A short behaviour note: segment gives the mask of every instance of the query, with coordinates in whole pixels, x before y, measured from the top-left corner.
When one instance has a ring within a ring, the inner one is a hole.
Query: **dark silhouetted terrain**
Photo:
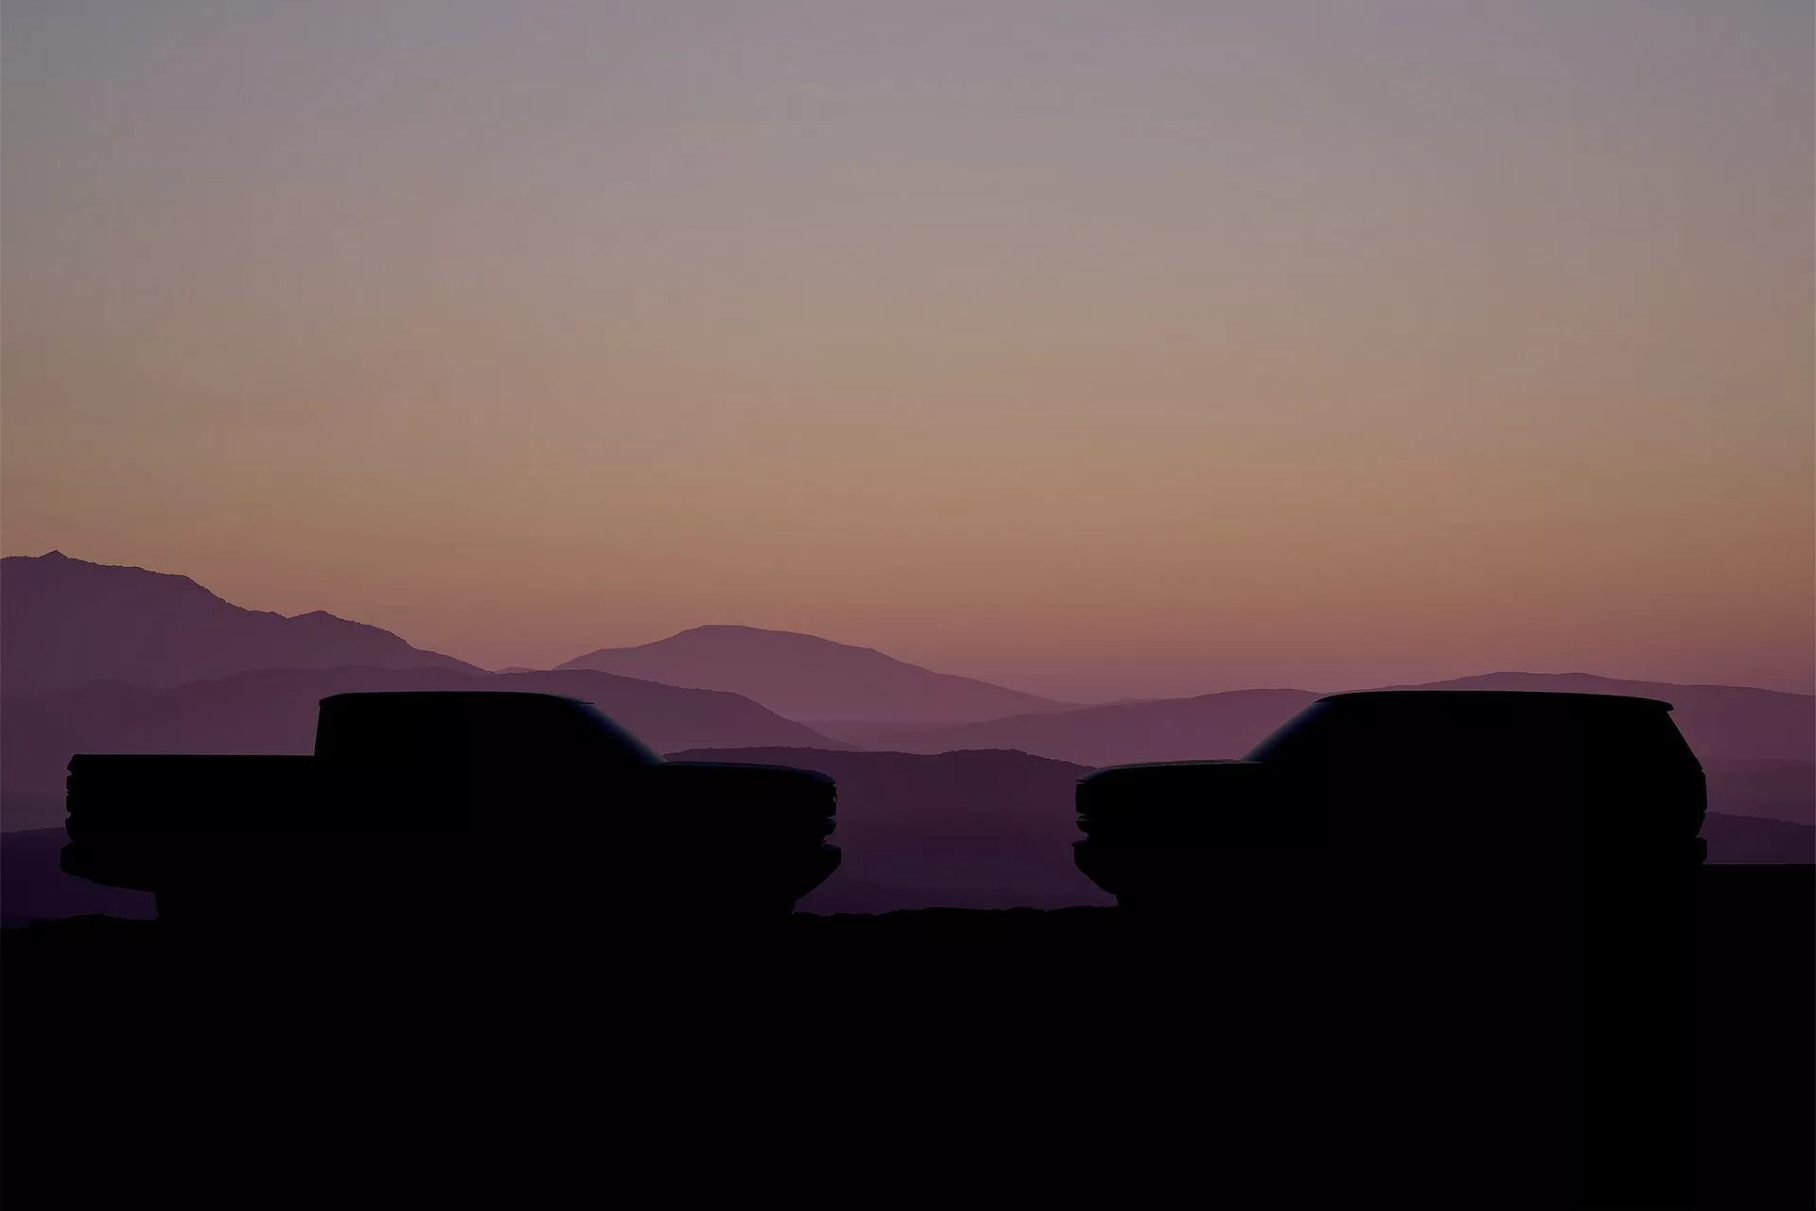
[[[1721,864],[1816,864],[1816,828],[1777,820],[1709,812],[1701,834],[1709,846],[1709,862]]]
[[[62,826],[0,834],[0,927],[13,928],[38,920],[55,920],[95,914],[124,919],[153,919],[156,914],[153,894],[107,887],[62,872],[58,856],[70,839]]]
[[[391,632],[317,611],[292,617],[245,609],[229,603],[187,577],[131,567],[96,564],[52,552],[38,557],[12,556],[0,561],[0,665],[6,696],[50,694],[105,680],[145,686],[169,686],[253,670],[332,668],[346,666],[479,670],[452,657],[416,649]]]
[[[7,1206],[1091,1206],[1566,1206],[1559,1149],[1570,1129],[1568,1069],[1542,1052],[1518,1079],[1518,1100],[1471,1082],[1529,1041],[1507,1018],[1504,993],[1490,977],[1484,985],[1375,983],[1236,944],[1257,922],[1202,922],[1184,934],[1148,933],[1113,908],[1045,912],[936,910],[870,916],[797,914],[770,938],[692,938],[682,954],[577,939],[571,952],[526,921],[497,948],[468,951],[453,971],[407,954],[373,962],[336,950],[219,955],[174,946],[156,923],[76,921],[5,932]],[[1808,870],[1713,867],[1701,873],[1697,912],[1691,1157],[1694,1205],[1716,1208],[1808,1206],[1811,1192],[1811,891]]]
[[[837,643],[810,635],[740,626],[704,626],[636,647],[597,650],[558,666],[564,669],[594,669],[681,686],[723,690],[742,694],[791,719],[820,721],[911,720],[965,722],[1035,711],[1068,709],[1069,705],[969,678],[934,672],[866,648]]]

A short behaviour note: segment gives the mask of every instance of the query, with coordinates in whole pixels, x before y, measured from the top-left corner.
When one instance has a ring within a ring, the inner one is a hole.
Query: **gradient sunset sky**
[[[721,621],[810,632],[1039,692],[1084,698],[1288,685],[1327,690],[1514,668],[1812,689],[1812,588],[1816,579],[1812,15],[1809,0],[964,0],[308,0],[5,0],[0,52],[4,549],[179,571],[249,608],[341,613],[484,665],[538,665]]]

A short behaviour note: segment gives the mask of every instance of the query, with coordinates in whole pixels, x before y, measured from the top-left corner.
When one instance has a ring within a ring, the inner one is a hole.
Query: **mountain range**
[[[728,691],[744,695],[789,718],[810,722],[915,720],[936,723],[974,722],[1015,714],[1070,710],[1074,706],[965,677],[932,671],[865,648],[798,633],[728,625],[700,626],[642,646],[598,649],[557,666],[561,669],[592,669],[680,686]]]
[[[308,752],[319,698],[351,690],[514,689],[561,693],[590,699],[661,751],[787,749],[836,764],[845,803],[888,802],[888,809],[843,817],[865,843],[833,888],[939,886],[955,896],[968,860],[933,857],[945,832],[975,830],[998,864],[977,886],[1012,884],[1024,851],[1003,826],[1024,811],[1038,811],[1041,829],[1067,831],[1070,771],[1128,762],[1240,756],[1319,694],[1305,689],[1261,689],[1080,707],[909,664],[876,651],[798,634],[732,626],[701,627],[635,648],[599,649],[551,671],[490,672],[412,645],[387,631],[316,612],[289,618],[235,607],[186,577],[90,563],[56,553],[0,560],[0,692],[0,827],[8,831],[60,824],[64,763],[77,751]],[[1805,826],[1816,824],[1816,697],[1741,687],[1677,685],[1568,674],[1502,672],[1430,684],[1421,688],[1562,690],[1661,697],[1705,765],[1714,813]],[[1799,833],[1772,840],[1724,840],[1720,852],[1797,852]],[[871,816],[909,823],[871,836]],[[1037,849],[1058,843],[1045,831]]]
[[[388,668],[435,668],[479,672],[474,666],[442,654],[417,649],[389,631],[317,611],[291,617],[234,606],[187,577],[132,567],[89,563],[54,551],[38,557],[12,556],[0,560],[0,690],[10,697],[54,693],[103,680],[162,687],[260,669],[308,669],[353,666]]]
[[[1239,757],[1321,694],[1300,689],[1256,689],[1019,715],[963,725],[822,725],[821,730],[863,747],[932,753],[962,748],[1008,748],[1093,766],[1152,761]],[[1583,674],[1496,673],[1418,685],[1381,688],[1541,691],[1628,695],[1660,699],[1674,704],[1673,719],[1702,760],[1810,762],[1816,743],[1816,697],[1744,687],[1684,685],[1614,679]]]

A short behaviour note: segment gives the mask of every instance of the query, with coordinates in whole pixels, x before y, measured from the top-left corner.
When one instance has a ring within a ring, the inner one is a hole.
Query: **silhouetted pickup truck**
[[[66,871],[102,884],[154,891],[162,919],[199,925],[346,918],[428,928],[444,921],[499,918],[526,912],[783,913],[838,867],[839,851],[823,839],[832,832],[837,790],[826,775],[781,767],[667,762],[589,703],[524,692],[344,693],[321,701],[313,756],[74,755],[69,762]]]

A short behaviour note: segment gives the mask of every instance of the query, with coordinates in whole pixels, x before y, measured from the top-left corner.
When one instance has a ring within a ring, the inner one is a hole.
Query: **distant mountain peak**
[[[40,556],[8,556],[0,560],[0,565],[6,565],[15,571],[56,568],[60,571],[76,575],[93,576],[112,574],[125,574],[146,582],[154,581],[172,588],[179,588],[204,594],[217,600],[223,600],[190,577],[177,573],[162,572],[136,565],[100,563],[69,556],[60,550],[52,550]]]
[[[53,551],[39,557],[13,556],[0,560],[0,612],[7,620],[0,632],[0,664],[5,668],[4,692],[13,697],[53,693],[100,681],[159,687],[260,669],[311,669],[360,666],[401,668],[425,666],[478,671],[452,657],[415,648],[394,633],[318,610],[288,618],[272,611],[255,611],[232,604],[189,577],[135,566],[93,563]]]
[[[807,633],[721,623],[694,627],[640,646],[598,649],[556,667],[567,669],[595,669],[679,686],[733,692],[755,700],[787,718],[806,721],[920,719],[932,722],[962,722],[1066,708],[1070,705],[970,678],[941,673],[892,657],[876,649],[838,642]]]
[[[717,636],[722,637],[756,637],[802,641],[815,645],[883,654],[876,649],[847,643],[804,632],[775,628],[756,627],[744,624],[712,623],[684,629],[656,642],[666,642],[691,637]]]

